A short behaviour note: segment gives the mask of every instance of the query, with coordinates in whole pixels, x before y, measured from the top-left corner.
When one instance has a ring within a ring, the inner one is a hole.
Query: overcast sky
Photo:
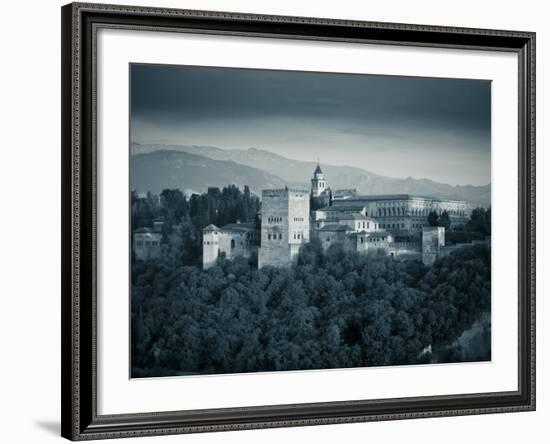
[[[450,184],[484,185],[490,182],[491,81],[318,73],[285,71],[133,64],[131,68],[131,142],[214,146],[224,149],[246,149],[250,147],[271,151],[290,158],[310,161],[319,158],[322,164],[357,166],[379,174],[395,177],[427,178]]]

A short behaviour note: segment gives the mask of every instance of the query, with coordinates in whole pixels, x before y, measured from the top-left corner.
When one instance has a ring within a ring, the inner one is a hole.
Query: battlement
[[[304,196],[309,196],[309,191],[304,189],[294,188],[287,188],[283,189],[266,189],[262,190],[262,198],[279,197],[283,197],[288,195],[291,193],[298,193]]]
[[[287,188],[283,189],[268,189],[262,191],[261,245],[259,252],[259,266],[271,265],[276,266],[288,266],[297,253],[301,245],[309,241],[310,228],[309,224],[310,214],[310,196],[309,191],[298,188]]]

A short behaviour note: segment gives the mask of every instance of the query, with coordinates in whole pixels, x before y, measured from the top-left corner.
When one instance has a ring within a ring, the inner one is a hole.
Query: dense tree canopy
[[[483,246],[465,248],[439,260],[430,269],[417,261],[397,261],[381,253],[367,255],[348,252],[336,244],[324,252],[317,242],[303,245],[295,264],[289,268],[265,267],[259,270],[242,257],[232,261],[220,259],[217,266],[205,271],[185,264],[185,259],[172,254],[155,261],[137,263],[132,268],[132,372],[134,377],[202,373],[217,373],[348,367],[458,361],[472,359],[490,359],[490,325],[485,314],[490,312],[490,249]],[[466,341],[463,337],[465,332],[474,327],[483,332]],[[421,353],[431,344],[433,353]],[[484,330],[479,325],[485,319]]]
[[[178,189],[166,189],[158,196],[149,193],[144,197],[139,198],[134,191],[131,196],[132,214],[132,230],[142,227],[152,227],[155,220],[163,220],[163,254],[172,264],[187,265],[200,265],[202,252],[202,229],[209,224],[214,224],[220,227],[228,223],[240,222],[255,222],[259,225],[260,199],[252,193],[247,185],[242,191],[234,185],[229,185],[221,190],[214,187],[208,189],[207,193],[199,195],[194,193],[188,200]]]
[[[473,209],[469,219],[465,225],[460,225],[452,227],[451,228],[449,219],[449,227],[445,226],[447,222],[443,219],[443,213],[441,216],[436,222],[438,226],[444,226],[446,227],[445,238],[447,244],[466,243],[482,240],[491,235],[491,208],[486,209],[481,207]]]
[[[487,236],[491,236],[491,209],[477,208],[474,209],[468,222],[466,226],[469,230],[478,232],[482,233]]]

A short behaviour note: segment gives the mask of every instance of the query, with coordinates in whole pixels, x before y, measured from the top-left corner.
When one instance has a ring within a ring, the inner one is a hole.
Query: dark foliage
[[[323,196],[318,197],[310,196],[310,211],[315,211],[331,204],[332,197],[332,193],[330,193],[329,197]]]
[[[445,230],[449,230],[451,226],[451,223],[449,215],[447,211],[445,209],[439,217],[439,222],[438,220],[439,226],[445,227]]]
[[[483,246],[465,248],[439,260],[430,269],[417,261],[396,261],[381,253],[368,255],[347,252],[336,244],[324,253],[318,243],[312,242],[303,246],[295,264],[290,268],[265,267],[258,271],[250,260],[240,258],[230,261],[220,259],[217,266],[205,271],[193,266],[182,254],[187,248],[174,247],[172,253],[157,261],[139,262],[132,267],[132,373],[134,377],[205,373],[243,372],[387,365],[460,361],[473,357],[477,360],[490,359],[490,350],[482,347],[473,339],[465,340],[463,334],[490,312],[490,248]],[[421,352],[430,345],[439,352],[433,354]]]
[[[160,206],[156,197],[148,192],[145,198],[139,198],[135,192],[131,192],[131,211],[132,229],[143,227],[151,227],[155,218],[160,216]]]
[[[201,265],[202,245],[201,232],[204,227],[211,223],[220,226],[238,221],[245,222],[254,222],[259,225],[260,199],[252,193],[247,185],[242,192],[237,186],[230,185],[221,189],[213,187],[208,189],[207,193],[200,195],[192,195],[188,201],[181,191],[176,189],[164,189],[159,196],[148,193],[145,198],[138,198],[135,192],[131,194],[132,214],[132,229],[143,227],[152,227],[154,219],[164,221],[163,230],[163,255],[168,263],[174,266],[181,265]]]
[[[428,225],[435,227],[440,226],[445,228],[445,230],[449,230],[451,226],[450,218],[448,213],[445,209],[439,216],[436,211],[431,211],[428,215]]]
[[[446,244],[469,243],[476,241],[480,241],[485,239],[485,234],[475,231],[457,230],[453,230],[451,231],[445,231],[445,238]]]
[[[491,235],[491,209],[485,209],[480,207],[473,210],[467,223],[464,225],[455,226],[451,228],[450,224],[450,220],[447,213],[445,211],[438,219],[436,213],[433,213],[435,217],[435,226],[445,226],[445,239],[447,244],[468,243],[482,240]],[[432,215],[432,221],[434,221],[434,217]]]
[[[434,226],[432,227],[439,226],[439,217],[436,211],[431,211],[430,212],[428,215],[427,221],[429,226]]]
[[[491,210],[490,208],[486,210],[483,207],[474,209],[468,222],[466,226],[467,230],[476,231],[482,233],[487,236],[491,236]]]

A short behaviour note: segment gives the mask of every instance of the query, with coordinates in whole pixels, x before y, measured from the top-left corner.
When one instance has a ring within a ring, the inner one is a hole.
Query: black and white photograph
[[[543,380],[550,368],[549,283],[550,164],[548,124],[550,97],[545,71],[550,65],[550,8],[536,0],[493,2],[467,0],[443,6],[435,0],[369,2],[296,0],[132,0],[102,1],[34,0],[2,4],[2,139],[0,184],[3,191],[0,294],[5,302],[2,311],[1,441],[10,444],[58,444],[63,441],[159,444],[371,444],[544,444],[550,422],[550,385]]]
[[[443,78],[132,63],[129,68],[130,102],[129,190],[131,251],[130,282],[131,327],[130,376],[136,378],[439,364],[491,361],[491,80]]]

